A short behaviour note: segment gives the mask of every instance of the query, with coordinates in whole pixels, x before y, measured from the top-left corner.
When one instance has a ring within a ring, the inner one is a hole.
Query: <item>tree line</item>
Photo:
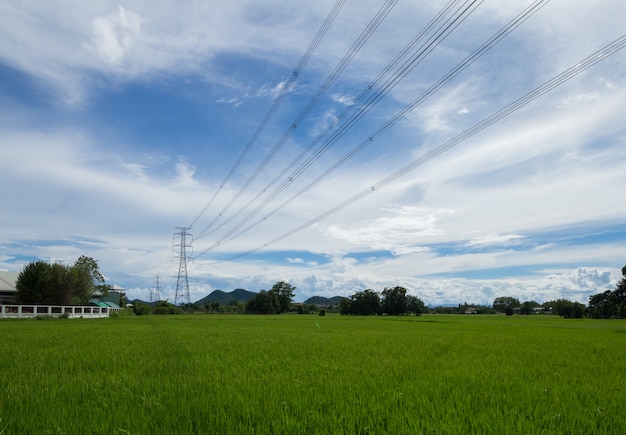
[[[370,289],[358,292],[347,298],[343,298],[340,303],[340,313],[344,315],[401,315],[414,314],[419,316],[426,311],[426,307],[423,301],[415,296],[407,294],[407,290],[403,287],[398,286],[391,288],[386,288],[380,293]]]
[[[97,261],[91,257],[81,255],[72,266],[55,263],[49,263],[42,261],[35,261],[27,264],[19,274],[16,283],[16,292],[15,299],[18,304],[56,305],[80,305],[87,304],[96,291],[106,295],[110,288],[105,282],[105,278],[100,271]]]
[[[614,290],[608,290],[602,293],[597,294],[590,296],[588,311],[590,317],[595,318],[626,318],[626,265],[621,269],[622,273],[622,278],[619,282]]]
[[[580,318],[584,317],[609,319],[610,318],[617,318],[622,319],[626,318],[626,265],[621,269],[622,277],[615,289],[596,294],[590,296],[588,305],[563,299],[559,299],[539,304],[535,301],[531,301],[520,303],[518,299],[511,297],[499,297],[494,300],[493,307],[495,311],[511,315],[516,312],[520,314],[531,314],[535,312],[535,308],[541,307],[544,311],[567,318]]]

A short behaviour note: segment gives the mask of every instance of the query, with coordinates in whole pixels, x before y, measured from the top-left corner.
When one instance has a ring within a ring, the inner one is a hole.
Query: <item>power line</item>
[[[337,0],[333,7],[297,65],[294,69],[293,73],[285,83],[257,129],[220,185],[211,198],[188,227],[192,227],[204,214],[213,203],[223,188],[233,175],[240,165],[269,122],[296,80],[299,76],[315,50],[334,21],[345,3],[346,0]]]
[[[437,157],[476,134],[498,122],[531,102],[537,99],[598,63],[616,53],[626,46],[626,35],[623,35],[600,49],[584,59],[510,104],[448,141],[405,166],[368,188],[358,193],[314,218],[271,240],[255,248],[221,261],[231,261],[261,250],[295,234],[362,199]]]
[[[285,168],[263,189],[229,218],[223,225],[226,225],[258,199],[283,177],[299,162],[330,132],[348,115],[358,107],[361,109],[354,115],[329,139],[312,155],[293,172],[251,212],[224,235],[218,244],[222,242],[244,225],[279,194],[283,191],[346,132],[348,128],[374,106],[382,97],[381,93],[387,93],[394,86],[389,86],[389,82],[397,82],[409,72],[407,64],[413,63],[413,67],[417,65],[417,60],[426,56],[424,48],[428,46],[427,42],[421,45],[419,49],[415,50],[415,46],[427,36],[437,25],[443,21],[447,14],[461,0],[450,0],[425,27],[422,31],[417,34],[379,74],[376,79],[363,89],[358,97]],[[390,71],[408,57],[410,58],[397,71],[394,76],[388,78],[385,86],[377,91],[366,103],[362,103],[363,99],[377,89],[380,82],[389,75]],[[445,25],[452,20],[458,20],[458,15],[454,15],[442,23],[438,30],[445,29]],[[469,2],[472,6],[476,1],[466,1],[464,5],[456,10],[455,14],[459,13]],[[439,32],[440,42],[445,38]],[[211,233],[202,233],[206,236]],[[399,74],[404,70],[403,75]]]
[[[403,118],[419,104],[423,103],[424,101],[485,53],[496,44],[544,6],[550,0],[537,0],[514,18],[427,90],[362,142],[311,182],[264,217],[236,234],[234,233],[245,224],[283,190],[288,186],[294,174],[270,195],[229,232],[222,240],[200,253],[201,255],[223,244],[240,236],[261,223],[275,213],[283,208],[317,184],[333,172]],[[413,58],[403,64],[402,71],[406,71],[408,65],[415,64],[417,58]],[[338,139],[344,132],[339,131],[327,141],[328,147],[330,142]],[[425,44],[428,48],[433,47],[429,40]],[[389,88],[385,87],[380,92],[388,92]],[[359,111],[355,116],[363,115]]]
[[[234,203],[263,170],[302,122],[344,70],[393,8],[398,0],[387,0],[340,61],[315,94],[270,151],[249,177],[239,190],[226,205],[204,229],[198,234],[197,239],[202,238]]]

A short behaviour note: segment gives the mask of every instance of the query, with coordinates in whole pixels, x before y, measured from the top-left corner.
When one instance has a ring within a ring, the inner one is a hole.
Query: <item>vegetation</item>
[[[499,297],[495,299],[493,303],[493,307],[496,312],[503,313],[507,315],[512,315],[515,309],[520,307],[520,301],[516,298],[506,296],[508,297]]]
[[[340,303],[340,310],[341,314],[357,315],[374,315],[378,314],[397,315],[414,314],[419,316],[426,311],[425,305],[421,299],[411,295],[407,295],[407,290],[403,287],[397,286],[393,288],[385,288],[380,294],[370,289],[355,293],[348,298],[342,299]]]
[[[622,269],[622,278],[616,287],[616,289],[612,291],[608,290],[602,293],[591,296],[589,302],[589,316],[595,318],[626,318],[626,265]]]
[[[255,314],[279,314],[287,312],[290,310],[292,301],[295,294],[296,287],[283,281],[280,281],[273,285],[273,286],[269,291],[261,290],[254,298],[249,300],[246,304],[246,311]]]
[[[549,301],[543,304],[546,309],[553,314],[559,315],[566,318],[581,318],[585,315],[586,307],[584,304],[563,299],[557,299],[559,300]]]
[[[96,290],[106,295],[109,287],[105,284],[105,280],[99,270],[97,261],[90,257],[80,256],[72,267],[56,263],[49,263],[38,261],[27,264],[18,276],[16,284],[16,302],[23,304],[62,305],[77,305],[87,303]]]
[[[330,315],[323,318],[293,315],[273,316],[157,316],[152,315],[100,320],[76,320],[56,321],[17,320],[0,322],[1,334],[12,339],[0,339],[1,433],[98,433],[117,434],[164,433],[177,434],[303,433],[388,434],[537,433],[626,433],[621,385],[607,385],[607,380],[621,380],[626,352],[626,324],[620,321],[583,319],[571,321],[555,316],[495,316],[467,315],[379,316],[363,317]]]

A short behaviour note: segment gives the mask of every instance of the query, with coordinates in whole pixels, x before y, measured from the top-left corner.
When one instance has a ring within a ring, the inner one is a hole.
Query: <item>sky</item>
[[[626,263],[626,122],[626,50],[592,58],[595,63],[583,69],[584,60],[626,34],[626,3],[621,0],[484,1],[324,0],[145,1],[3,0],[0,9],[0,270],[18,271],[34,260],[72,264],[81,254],[95,258],[108,283],[123,287],[132,300],[153,298],[157,275],[161,299],[175,301],[183,243],[191,303],[215,290],[268,289],[279,280],[296,286],[296,302],[312,296],[347,296],[369,288],[377,291],[400,285],[429,305],[468,303],[489,304],[502,295],[541,302],[562,298],[586,303],[590,295],[614,288]],[[533,13],[473,59],[471,55],[529,7]],[[557,86],[540,87],[568,70],[571,74]],[[187,301],[181,282],[179,301]]]

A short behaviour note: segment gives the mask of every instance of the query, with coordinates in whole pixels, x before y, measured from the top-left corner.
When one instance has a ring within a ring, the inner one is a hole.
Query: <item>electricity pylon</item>
[[[160,276],[156,274],[155,282],[155,286],[154,290],[151,289],[149,294],[150,296],[150,303],[161,300],[160,291]]]
[[[191,229],[191,227],[174,227],[180,231],[174,234],[179,237],[180,242],[177,246],[179,247],[179,266],[174,305],[177,305],[185,303],[188,305],[190,304],[190,299],[187,269],[187,248],[192,246],[187,241],[187,236],[192,237],[187,231]]]

